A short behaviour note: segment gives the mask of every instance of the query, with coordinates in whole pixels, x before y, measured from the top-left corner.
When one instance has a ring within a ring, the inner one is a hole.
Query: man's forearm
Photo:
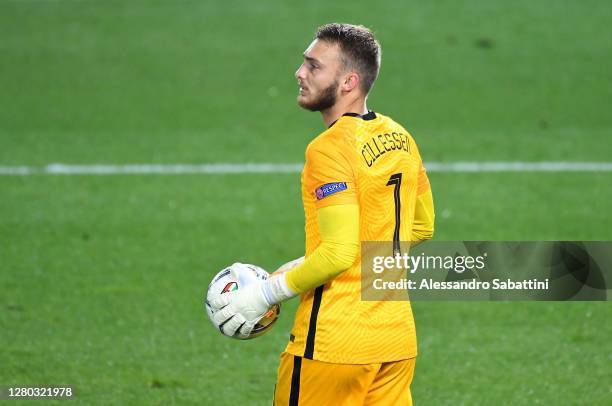
[[[290,289],[297,293],[301,293],[321,285],[325,283],[347,269],[351,267],[358,255],[359,247],[359,207],[355,205],[336,205],[319,209],[318,214],[319,231],[321,238],[321,243],[304,262],[290,271],[286,275],[286,282]]]

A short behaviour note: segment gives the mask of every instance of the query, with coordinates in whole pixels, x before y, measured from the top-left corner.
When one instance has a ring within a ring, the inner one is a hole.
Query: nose
[[[304,64],[303,62],[296,71],[295,74],[295,78],[299,80],[303,80],[305,76],[304,71],[305,71]]]

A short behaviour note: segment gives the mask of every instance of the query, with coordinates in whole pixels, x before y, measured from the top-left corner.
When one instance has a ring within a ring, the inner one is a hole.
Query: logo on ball
[[[238,289],[238,285],[237,282],[233,281],[228,283],[227,284],[222,290],[221,293],[224,293],[237,290]]]

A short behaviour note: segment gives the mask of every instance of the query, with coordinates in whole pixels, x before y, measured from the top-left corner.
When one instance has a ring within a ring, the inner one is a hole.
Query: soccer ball
[[[250,284],[267,280],[269,275],[265,270],[255,265],[249,264],[235,263],[216,274],[209,286],[205,301],[205,306],[207,314],[212,323],[216,326],[212,318],[214,311],[209,303],[218,295],[237,290]],[[246,339],[250,339],[261,336],[271,329],[278,318],[280,313],[280,304],[274,304],[262,317],[254,327],[250,334]],[[235,336],[232,338],[240,338]]]

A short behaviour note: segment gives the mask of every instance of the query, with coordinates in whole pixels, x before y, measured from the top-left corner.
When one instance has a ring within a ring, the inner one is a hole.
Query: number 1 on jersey
[[[401,220],[400,217],[401,204],[400,199],[400,189],[402,177],[402,173],[397,173],[392,175],[391,176],[386,185],[389,186],[394,186],[394,192],[395,214],[395,226],[393,238],[393,255],[401,255],[399,237]]]

